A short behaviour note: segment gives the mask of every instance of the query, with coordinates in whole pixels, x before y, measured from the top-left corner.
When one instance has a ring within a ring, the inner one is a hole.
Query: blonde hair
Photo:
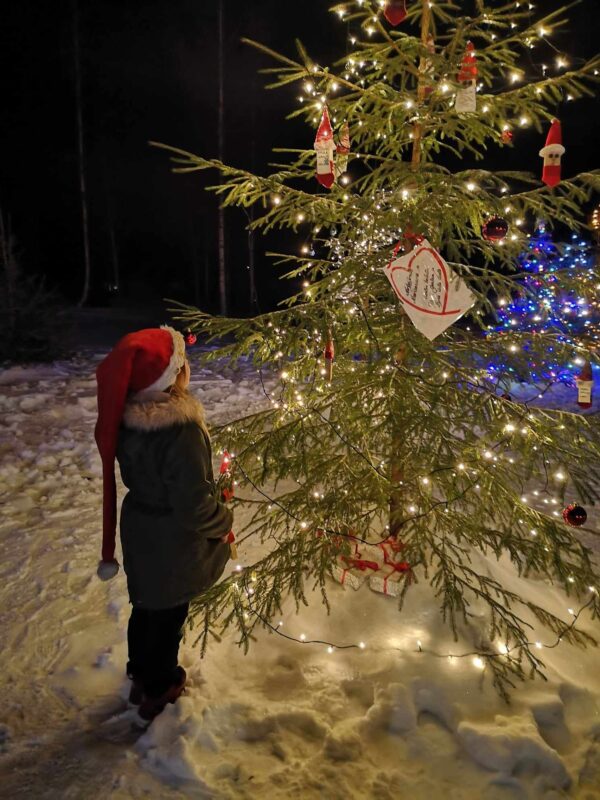
[[[177,374],[175,382],[167,391],[173,396],[180,397],[188,396],[190,394],[187,385],[184,383],[186,379],[185,374],[186,372],[184,363]],[[205,415],[205,410],[200,401],[195,398],[194,399],[202,415],[197,420],[201,427],[210,439],[210,436],[206,422]]]

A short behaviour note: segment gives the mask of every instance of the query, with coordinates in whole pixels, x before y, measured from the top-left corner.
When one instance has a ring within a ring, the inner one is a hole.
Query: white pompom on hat
[[[126,335],[113,349],[97,368],[98,419],[95,430],[95,437],[102,461],[103,475],[103,529],[102,558],[98,567],[98,575],[103,582],[109,580],[117,574],[119,565],[115,558],[116,526],[116,498],[115,463],[118,433],[122,419],[128,394],[145,390],[162,391],[174,384],[178,373],[185,363],[185,341],[182,335],[169,326],[147,329]]]

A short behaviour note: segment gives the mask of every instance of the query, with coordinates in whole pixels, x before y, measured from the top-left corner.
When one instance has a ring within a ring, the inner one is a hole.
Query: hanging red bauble
[[[387,0],[384,9],[384,16],[391,25],[395,27],[404,21],[407,17],[406,0]]]
[[[197,341],[197,336],[189,329],[184,332],[184,339],[187,345],[190,346],[194,345]]]
[[[576,504],[571,504],[563,510],[563,520],[569,525],[573,527],[579,527],[585,524],[587,520],[587,513],[584,508]]]
[[[482,229],[482,235],[485,240],[495,242],[501,241],[506,238],[509,230],[509,226],[507,221],[500,217],[495,216],[487,220]]]
[[[508,143],[512,142],[514,135],[512,131],[507,128],[502,131],[501,135],[501,139],[503,143]]]

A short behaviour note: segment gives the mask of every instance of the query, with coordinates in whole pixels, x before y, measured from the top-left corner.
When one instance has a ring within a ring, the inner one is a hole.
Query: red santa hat
[[[544,160],[542,180],[547,185],[552,187],[557,185],[561,179],[561,157],[566,152],[562,142],[562,133],[561,124],[558,119],[553,119],[551,125],[547,138],[545,147],[541,149],[539,154]]]
[[[98,576],[103,580],[109,580],[117,574],[119,565],[115,558],[116,520],[116,499],[115,462],[118,433],[129,392],[162,391],[173,385],[178,373],[185,363],[185,342],[183,336],[172,328],[164,326],[160,328],[145,329],[125,336],[99,365],[96,372],[97,381],[98,413],[95,436],[102,462],[103,480],[103,529],[102,558],[98,567]]]

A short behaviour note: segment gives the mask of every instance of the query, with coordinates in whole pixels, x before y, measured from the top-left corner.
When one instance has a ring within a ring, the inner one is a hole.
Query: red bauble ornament
[[[584,508],[576,504],[572,504],[563,509],[563,520],[569,525],[573,527],[579,527],[585,524],[587,520],[587,513]]]
[[[391,25],[395,27],[404,21],[407,17],[406,0],[387,0],[384,9],[384,16]]]
[[[190,346],[194,345],[197,341],[197,336],[189,329],[184,332],[184,339],[187,345]]]
[[[513,142],[512,141],[514,136],[513,132],[509,129],[504,129],[501,134],[501,138],[502,142],[507,143]]]
[[[491,217],[484,225],[482,231],[482,235],[485,240],[495,242],[501,241],[506,238],[509,230],[509,226],[507,221],[500,217]]]

